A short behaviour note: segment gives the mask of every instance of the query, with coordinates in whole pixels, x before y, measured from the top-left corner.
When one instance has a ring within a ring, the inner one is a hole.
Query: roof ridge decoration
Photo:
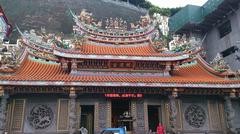
[[[200,38],[194,37],[193,36],[189,38],[188,39],[186,34],[181,35],[177,34],[176,34],[174,35],[173,36],[173,40],[169,42],[169,50],[175,52],[193,51],[199,49],[203,48],[202,47],[202,40]]]
[[[230,67],[224,60],[220,53],[217,53],[217,54],[214,59],[210,62],[210,64],[213,68],[215,70],[219,72],[221,72],[232,71]]]
[[[127,30],[122,19],[111,19],[108,25],[104,24],[107,29],[99,28],[96,23],[100,24],[93,18],[91,13],[89,13],[84,10],[81,12],[79,16],[75,15],[70,9],[70,11],[77,25],[73,27],[75,34],[72,38],[68,40],[64,40],[61,36],[54,34],[48,34],[45,29],[38,31],[33,30],[22,32],[17,28],[22,37],[21,41],[23,45],[27,46],[29,54],[37,57],[43,59],[54,61],[59,61],[58,56],[68,58],[82,58],[101,59],[105,59],[109,58],[112,59],[127,60],[125,59],[134,60],[171,61],[184,60],[188,59],[195,55],[202,49],[200,45],[195,43],[191,40],[186,41],[187,45],[178,42],[173,45],[179,46],[184,48],[178,51],[168,49],[168,46],[164,46],[163,43],[161,31],[159,28],[159,23],[161,23],[161,16],[156,15],[151,19],[149,15],[143,16],[139,22],[139,28],[132,30]],[[108,52],[106,49],[109,49],[106,47],[110,47]],[[124,32],[121,34],[117,33],[119,32]],[[186,48],[182,46],[187,46]]]
[[[147,42],[149,42],[150,37],[153,41],[154,39],[152,38],[159,38],[160,33],[156,36],[158,31],[156,25],[157,27],[157,22],[155,19],[151,19],[149,15],[143,16],[141,16],[140,21],[136,23],[130,22],[132,23],[129,23],[121,18],[107,18],[105,22],[103,21],[99,21],[93,18],[92,13],[87,12],[84,8],[77,17],[70,9],[70,11],[76,24],[73,29],[75,33],[79,36],[83,36],[87,38],[92,41],[111,44],[120,45],[118,44],[127,45],[131,44],[135,45]]]
[[[232,79],[239,80],[240,78],[240,72],[238,71],[232,71],[228,64],[224,61],[222,57],[217,54],[217,55],[214,59],[210,64],[204,60],[200,54],[198,54],[196,58],[197,58],[198,63],[200,63],[203,68],[204,68],[210,73],[219,77],[230,79]]]
[[[16,25],[16,27],[18,31],[22,37],[23,38],[19,40],[19,45],[25,48],[28,48],[26,49],[28,53],[28,54],[43,59],[54,61],[59,61],[53,53],[53,45],[55,44],[62,43],[59,40],[59,36],[55,36],[54,34],[48,34],[44,28],[41,29],[41,31],[36,31],[32,29],[33,30],[22,32]]]
[[[130,23],[130,26],[126,26],[126,23],[120,18],[114,18],[116,19],[111,18],[106,20],[107,23],[99,22],[93,18],[93,15],[85,10],[82,10],[79,15],[74,14],[73,11],[70,10],[76,24],[73,29],[77,37],[87,39],[83,42],[87,43],[76,43],[81,44],[80,49],[83,45],[92,44],[96,44],[104,46],[108,46],[115,47],[113,46],[131,47],[131,45],[136,46],[140,45],[145,44],[149,45],[156,53],[164,53],[171,54],[184,52],[183,55],[187,50],[192,51],[196,49],[200,49],[200,45],[196,46],[192,45],[193,42],[187,42],[191,44],[181,46],[183,49],[178,51],[173,50],[169,50],[167,45],[163,45],[163,37],[159,26],[161,22],[162,16],[155,14],[152,18],[148,15],[142,16],[138,24]],[[96,23],[100,24],[102,25],[96,25]],[[184,46],[188,46],[185,49]]]
[[[72,10],[70,10],[70,12],[75,20],[76,23],[78,23],[80,22],[91,27],[94,27],[100,30],[105,30],[111,32],[124,32],[129,31],[134,32],[131,30],[140,30],[144,28],[149,27],[152,22],[153,24],[153,22],[148,14],[145,16],[141,16],[139,22],[135,23],[132,22],[128,24],[126,20],[124,20],[121,18],[115,17],[117,18],[111,18],[113,17],[108,18],[104,21],[99,21],[94,18],[92,13],[86,11],[86,9],[83,9],[79,14],[78,16],[74,14]]]

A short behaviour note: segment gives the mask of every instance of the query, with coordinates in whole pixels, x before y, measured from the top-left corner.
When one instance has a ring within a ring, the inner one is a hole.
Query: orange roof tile
[[[86,54],[90,54],[107,55],[126,55],[133,56],[131,55],[138,56],[149,56],[159,54],[155,52],[153,48],[150,47],[150,45],[141,46],[131,47],[121,47],[115,46],[117,47],[109,46],[92,45],[83,45],[82,50],[83,53]]]
[[[59,64],[50,64],[42,63],[34,61],[28,59],[28,60],[24,61],[23,65],[20,68],[16,73],[15,75],[11,76],[0,76],[0,80],[5,81],[40,81],[57,82],[55,81],[62,82],[117,82],[140,83],[174,83],[179,84],[177,83],[186,84],[199,84],[197,83],[204,84],[240,84],[240,80],[227,80],[213,75],[209,73],[199,64],[191,65],[187,67],[181,67],[178,71],[174,71],[171,77],[167,77],[155,76],[148,77],[132,75],[123,76],[121,75],[116,75],[110,76],[112,75],[107,75],[102,76],[98,75],[94,76],[95,75],[71,75],[64,72]]]
[[[162,57],[170,57],[179,56],[183,54],[184,53],[162,53],[156,52],[152,46],[150,45],[142,45],[128,46],[120,45],[122,46],[115,45],[117,46],[109,45],[110,46],[104,45],[100,45],[87,44],[83,45],[81,50],[79,51],[74,51],[62,49],[57,48],[57,50],[62,51],[68,53],[78,54],[93,55],[106,55],[125,56],[142,56],[147,57],[151,56]]]

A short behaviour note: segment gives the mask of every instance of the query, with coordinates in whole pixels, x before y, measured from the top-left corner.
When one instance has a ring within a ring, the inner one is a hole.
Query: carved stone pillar
[[[234,123],[233,121],[235,117],[235,112],[232,106],[231,98],[228,96],[226,96],[224,97],[225,101],[225,115],[228,126],[230,132],[234,134],[237,134],[236,128],[234,127]]]
[[[73,87],[71,87],[70,92],[70,96],[69,94],[70,100],[70,104],[69,119],[69,134],[76,134],[77,132],[77,116],[76,111],[77,113],[77,108],[76,101],[77,95],[75,91],[75,88]]]
[[[177,133],[176,132],[177,125],[176,127],[177,123],[177,109],[175,97],[172,95],[170,95],[169,98],[169,106],[170,110],[169,108],[170,112],[169,122],[170,124],[171,130],[173,133]]]
[[[4,130],[6,126],[6,116],[7,112],[6,114],[7,110],[7,100],[9,97],[9,95],[3,92],[5,91],[1,88],[3,87],[0,87],[0,92],[1,92],[0,94],[1,98],[0,113],[0,134],[4,134]]]

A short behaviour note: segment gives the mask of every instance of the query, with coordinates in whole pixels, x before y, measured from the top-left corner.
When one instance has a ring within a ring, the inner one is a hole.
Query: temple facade
[[[126,127],[127,134],[144,134],[156,131],[156,127],[160,122],[165,128],[167,133],[196,134],[235,134],[240,133],[240,104],[239,100],[240,94],[240,74],[231,70],[220,56],[209,65],[204,59],[204,51],[200,41],[183,40],[172,43],[171,48],[163,43],[158,19],[147,15],[142,17],[138,23],[129,23],[120,18],[110,18],[103,21],[96,20],[91,13],[84,10],[77,15],[71,11],[75,25],[73,29],[74,35],[71,39],[65,40],[58,35],[47,33],[47,30],[37,31],[32,30],[23,32],[21,28],[16,27],[20,34],[18,57],[7,59],[0,67],[0,94],[1,98],[0,115],[0,134],[75,134],[79,133],[100,134],[104,128],[117,127]]]

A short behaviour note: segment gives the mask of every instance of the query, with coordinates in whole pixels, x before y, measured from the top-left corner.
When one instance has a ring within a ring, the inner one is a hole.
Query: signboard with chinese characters
[[[118,94],[112,93],[114,94],[104,94],[105,97],[110,98],[142,98],[143,96],[143,94]]]

